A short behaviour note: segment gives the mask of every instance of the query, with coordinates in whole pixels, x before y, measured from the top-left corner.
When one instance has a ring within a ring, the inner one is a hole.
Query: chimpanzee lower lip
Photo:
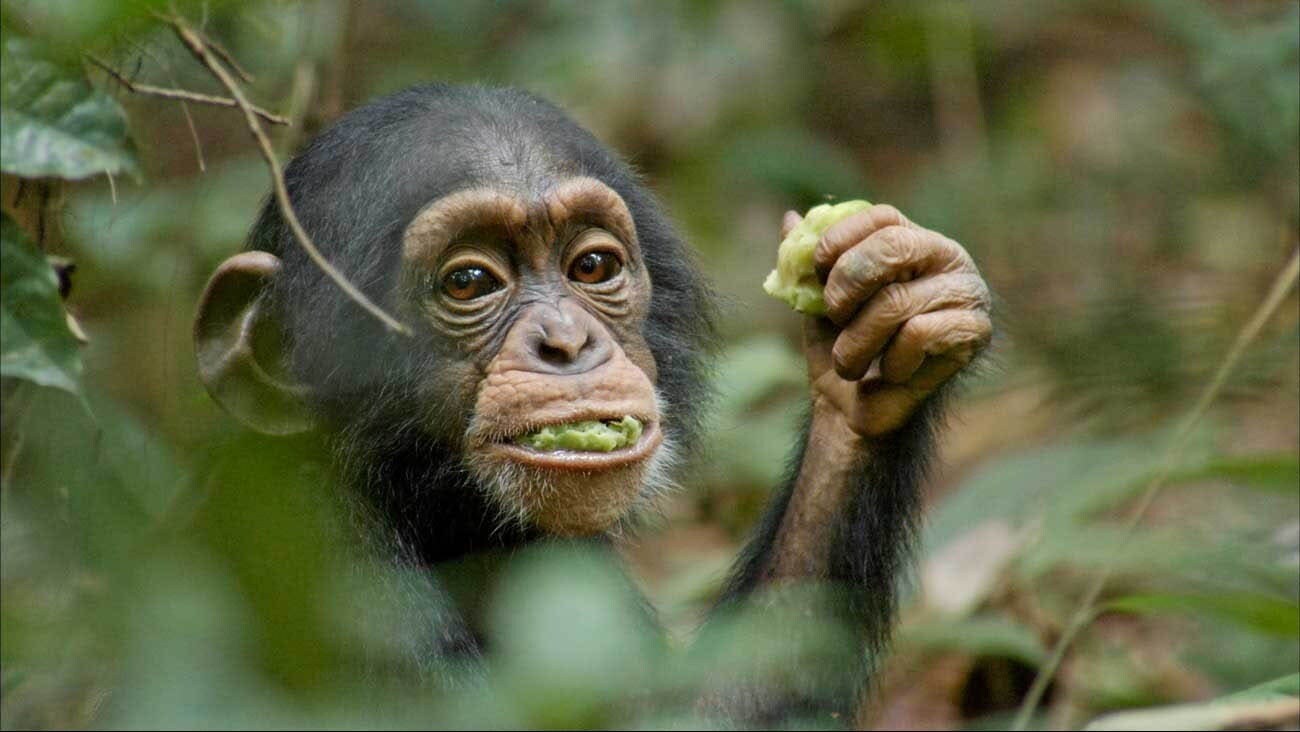
[[[510,460],[532,467],[559,470],[582,471],[594,471],[612,469],[632,464],[648,458],[662,442],[662,434],[657,421],[643,420],[643,430],[639,440],[634,444],[607,452],[584,452],[568,450],[541,451],[510,442],[499,442],[491,445],[490,449],[502,451]]]

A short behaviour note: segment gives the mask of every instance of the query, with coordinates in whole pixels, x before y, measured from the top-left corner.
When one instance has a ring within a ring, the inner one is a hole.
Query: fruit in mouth
[[[870,206],[869,202],[862,200],[853,200],[835,204],[822,204],[809,209],[800,223],[793,228],[780,245],[777,266],[768,276],[763,284],[764,290],[770,295],[784,301],[797,311],[814,316],[825,315],[827,311],[823,294],[823,287],[816,274],[814,264],[814,251],[824,231],[839,221]]]
[[[644,428],[640,421],[630,416],[615,420],[590,420],[554,425],[548,425],[518,437],[516,443],[534,450],[546,452],[560,450],[587,452],[608,452],[635,444],[640,438]]]

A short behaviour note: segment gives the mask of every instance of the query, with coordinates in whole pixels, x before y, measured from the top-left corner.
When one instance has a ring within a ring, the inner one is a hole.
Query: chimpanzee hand
[[[864,438],[878,438],[900,427],[928,395],[966,366],[991,339],[990,293],[969,254],[953,240],[915,224],[890,205],[874,205],[827,228],[813,257],[820,277],[825,283],[826,318],[808,317],[804,325],[804,343],[816,411],[827,410],[842,417],[850,430]],[[793,210],[784,216],[783,237],[801,218]]]

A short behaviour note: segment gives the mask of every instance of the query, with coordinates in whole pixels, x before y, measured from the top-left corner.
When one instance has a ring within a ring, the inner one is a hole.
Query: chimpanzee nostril
[[[611,354],[609,336],[592,316],[571,303],[562,303],[557,307],[543,306],[532,312],[533,325],[523,344],[526,349],[526,357],[537,371],[561,374],[583,373],[603,363]]]
[[[544,339],[539,342],[537,349],[538,355],[542,361],[555,366],[565,366],[575,361],[580,351],[561,346],[553,345]]]
[[[556,311],[552,317],[543,317],[540,322],[540,336],[536,345],[538,355],[546,362],[559,365],[570,363],[577,359],[588,342],[589,338],[587,322],[577,322],[567,314]]]

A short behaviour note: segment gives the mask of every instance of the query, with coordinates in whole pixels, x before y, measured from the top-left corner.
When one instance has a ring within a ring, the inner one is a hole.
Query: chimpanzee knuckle
[[[943,337],[939,338],[937,342],[927,349],[928,354],[953,360],[964,365],[969,363],[973,358],[976,347],[969,339],[960,334],[950,332]]]
[[[814,250],[814,264],[824,270],[836,265],[838,260],[855,248],[869,235],[871,229],[869,221],[860,212],[837,222],[826,229]]]
[[[897,208],[889,204],[875,204],[866,210],[871,220],[878,228],[895,225],[905,226],[911,223]]]
[[[850,357],[847,353],[851,350],[849,337],[843,334],[836,340],[831,352],[832,365],[836,372],[842,376],[850,368]]]
[[[985,313],[977,311],[966,311],[954,327],[956,341],[969,344],[978,350],[986,346],[991,340],[993,330],[991,321]]]
[[[915,310],[915,298],[911,295],[908,287],[902,283],[894,283],[881,288],[872,300],[872,311],[878,315],[880,320],[897,323]]]
[[[814,250],[814,264],[816,268],[824,271],[829,269],[835,264],[838,257],[843,253],[844,249],[840,248],[838,240],[833,239],[828,236],[822,236]]]
[[[927,330],[916,318],[906,322],[894,337],[881,362],[882,376],[891,383],[901,384],[906,381],[925,358],[925,342],[928,336]]]
[[[915,318],[911,318],[902,324],[894,338],[895,345],[910,345],[924,342],[929,336],[929,328],[927,328],[923,319]]]
[[[837,339],[832,349],[832,364],[837,374],[846,379],[855,379],[860,377],[871,359],[864,357],[865,344],[861,336],[851,331],[844,331]]]
[[[885,267],[891,270],[909,268],[918,258],[921,248],[920,236],[914,230],[899,226],[889,226],[877,232],[873,237],[875,241],[875,252],[877,260]]]
[[[832,319],[847,319],[855,313],[867,297],[874,292],[880,281],[884,280],[883,271],[864,246],[858,246],[842,255],[829,273],[824,294]]]
[[[928,394],[953,377],[964,368],[966,364],[943,355],[927,359],[925,363],[916,373],[910,383],[913,388]]]
[[[962,245],[950,238],[934,232],[935,245],[943,251],[944,269],[951,272],[958,272],[978,274],[978,269],[972,257]]]
[[[981,349],[986,346],[991,337],[991,328],[987,320],[963,314],[961,317],[955,316],[945,325],[944,333],[937,339],[941,347],[933,351],[968,362]]]
[[[986,282],[977,272],[969,276],[973,279],[973,286],[975,293],[974,303],[977,309],[982,311],[986,311],[991,307],[992,301],[991,292]]]
[[[947,276],[948,288],[947,299],[953,306],[976,310],[986,307],[988,298],[988,290],[982,279],[972,275],[959,274]]]
[[[826,304],[828,315],[831,319],[838,322],[846,316],[850,303],[849,294],[845,289],[842,277],[832,277],[828,281],[823,291],[823,298]]]

